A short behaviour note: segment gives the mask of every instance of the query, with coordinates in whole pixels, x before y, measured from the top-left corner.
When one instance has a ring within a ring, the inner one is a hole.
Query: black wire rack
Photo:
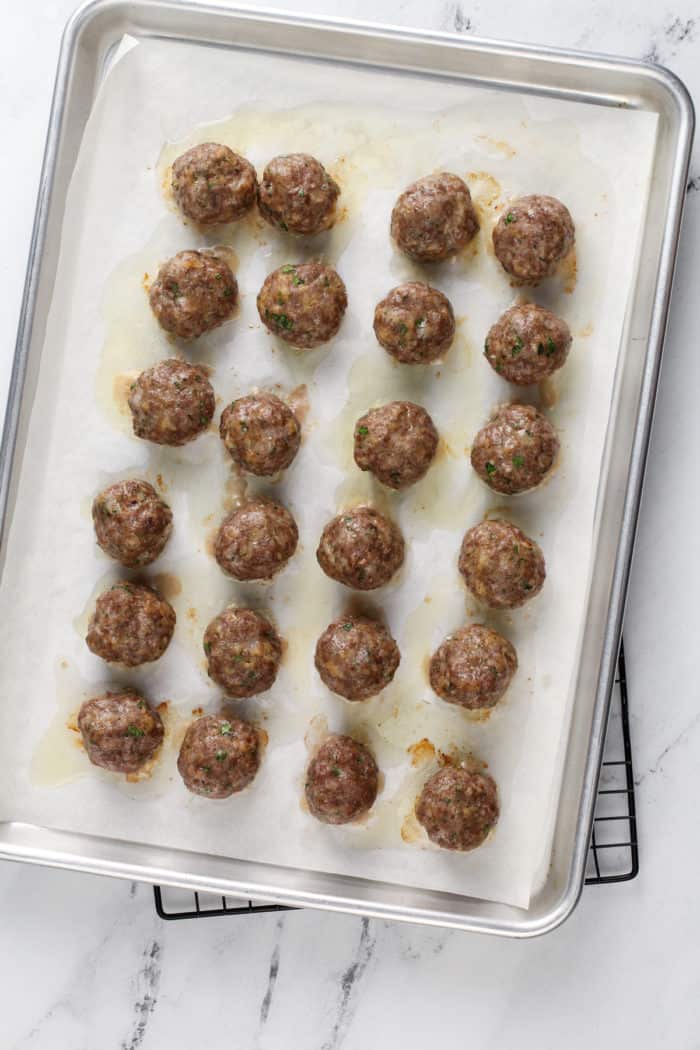
[[[637,875],[639,867],[636,814],[628,706],[628,694],[624,650],[621,646],[606,738],[585,881],[587,885],[599,885],[629,881]],[[155,909],[162,920],[196,919],[223,916],[236,916],[288,910],[285,906],[195,892],[168,887],[154,886]]]

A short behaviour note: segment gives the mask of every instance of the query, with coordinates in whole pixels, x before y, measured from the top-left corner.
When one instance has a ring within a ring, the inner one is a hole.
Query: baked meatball
[[[568,324],[548,310],[531,302],[509,308],[490,329],[484,345],[484,355],[496,372],[509,382],[523,386],[538,383],[561,367],[566,361],[572,340]]]
[[[270,392],[243,396],[230,404],[222,414],[220,424],[220,436],[235,462],[245,471],[257,476],[272,476],[289,467],[298,452],[301,439],[301,426],[294,412],[278,397]]]
[[[546,577],[544,557],[538,544],[510,522],[499,519],[487,519],[472,528],[466,533],[461,546],[458,566],[468,588],[475,597],[492,608],[511,609],[519,607],[539,593]]]
[[[344,283],[334,269],[316,261],[298,264],[286,264],[267,276],[257,298],[257,307],[261,320],[270,331],[289,344],[300,349],[311,349],[328,341],[337,333],[347,306],[347,297]]]
[[[287,509],[278,503],[264,499],[252,499],[243,504],[225,518],[220,527],[215,542],[215,556],[219,565],[226,574],[240,581],[270,579],[285,565],[295,552],[298,540],[298,529],[294,519]]]
[[[331,623],[319,638],[315,649],[315,665],[325,685],[333,692],[351,701],[362,701],[376,695],[390,683],[399,665],[400,655],[397,644],[385,626],[377,621],[366,617],[349,614]]]
[[[324,823],[337,825],[351,822],[366,813],[374,803],[378,790],[378,769],[374,758],[365,746],[347,735],[331,734],[323,743],[311,761],[306,771],[305,795],[311,814]]]
[[[460,177],[447,173],[440,173],[424,177],[411,184],[399,197],[393,209],[391,219],[391,235],[400,249],[411,258],[420,262],[432,262],[441,261],[459,252],[479,231],[479,223],[468,187]]]
[[[401,532],[393,522],[371,507],[361,506],[343,512],[331,520],[323,530],[317,551],[317,559],[323,571],[331,578],[349,587],[359,590],[372,590],[387,584],[404,562],[405,546]]]
[[[151,760],[161,745],[164,734],[163,723],[157,711],[153,710],[138,693],[124,691],[119,693],[108,693],[84,702],[78,714],[78,725],[88,757],[94,765],[119,773],[131,774],[139,771]]]
[[[237,282],[228,264],[211,253],[187,250],[177,254],[161,266],[156,279],[151,286],[149,296],[151,307],[159,323],[164,330],[185,340],[191,340],[219,326],[232,316],[236,306],[238,294]]]
[[[476,435],[471,450],[471,462],[474,469],[488,486],[499,493],[516,494],[529,490],[540,484],[552,467],[559,450],[559,441],[554,427],[533,405],[514,404],[499,405],[495,408],[489,421]]]
[[[431,688],[444,700],[471,710],[476,710],[493,707],[504,695],[518,666],[516,651],[510,642],[494,630],[483,625],[474,624],[460,629],[449,635],[436,651],[431,659],[429,673]]]
[[[417,801],[415,809],[417,818],[431,841],[441,848],[456,851],[467,851],[482,845],[499,818],[499,807],[497,786],[492,777],[483,773],[471,772],[461,767],[444,766],[428,779]]]
[[[164,548],[172,531],[172,511],[148,482],[140,480],[124,480],[116,483],[103,490],[95,499],[92,506],[92,516],[97,542],[103,551],[126,567],[138,567],[148,565],[158,557]]]
[[[89,622],[86,643],[92,652],[107,662],[133,667],[159,659],[170,643],[176,623],[176,614],[168,602],[161,598],[155,590],[143,584],[122,581],[111,586],[98,597],[94,612]]]
[[[438,444],[438,433],[429,414],[422,407],[411,402],[397,401],[369,411],[357,421],[354,431],[354,456],[357,466],[364,471],[371,471],[381,483],[395,490],[406,488],[422,478],[432,463]]]
[[[493,242],[495,255],[508,274],[521,284],[534,284],[553,274],[558,264],[568,253],[574,244],[575,236],[574,224],[567,208],[556,198],[543,195],[528,195],[512,201],[506,208],[493,230]]]
[[[198,718],[188,727],[178,757],[177,768],[187,788],[194,793],[208,798],[223,799],[244,789],[256,776],[261,760],[259,734],[252,725],[242,720],[220,716],[203,716]]]
[[[265,168],[258,192],[259,209],[262,216],[272,227],[298,234],[309,235],[318,233],[331,227],[335,220],[336,203],[340,192],[339,187],[316,158],[303,153],[278,156],[272,159]]]
[[[223,145],[215,143],[203,143],[189,149],[175,160],[172,167],[172,188],[177,203],[184,214],[196,223],[203,225],[229,223],[242,217],[254,206],[257,189],[257,179],[254,167],[242,156]]]
[[[275,680],[281,659],[282,649],[280,638],[271,623],[252,609],[229,607],[208,624],[204,635],[203,646],[208,662],[208,674],[231,698],[240,699],[264,692],[270,688]]]
[[[160,445],[181,446],[194,439],[209,427],[215,410],[215,397],[213,389],[204,369],[176,359],[167,359],[144,371],[132,385],[128,403],[132,414],[133,430],[136,436]]]
[[[374,319],[374,331],[379,344],[393,357],[404,364],[428,364],[442,357],[450,349],[455,333],[455,320],[452,305],[442,292],[422,282],[407,282],[394,288],[376,305]]]

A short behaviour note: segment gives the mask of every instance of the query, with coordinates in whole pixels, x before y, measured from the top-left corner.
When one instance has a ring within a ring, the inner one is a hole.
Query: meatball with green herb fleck
[[[171,533],[173,516],[169,507],[148,482],[140,480],[126,480],[115,483],[104,490],[95,498],[92,508],[92,516],[97,542],[104,552],[126,567],[140,567],[150,564],[162,553]]]
[[[209,677],[221,687],[229,697],[240,699],[266,692],[273,684],[279,668],[282,652],[282,645],[276,630],[268,620],[251,609],[232,606],[226,609],[209,623],[204,634],[203,647],[207,657]]]
[[[132,417],[134,434],[138,437],[160,445],[178,447],[192,441],[208,428],[214,415],[215,405],[214,391],[204,369],[177,359],[167,359],[142,372],[132,386],[128,401]]]
[[[546,575],[544,557],[538,544],[510,522],[499,519],[486,519],[466,532],[461,546],[458,566],[468,589],[476,598],[491,608],[502,609],[518,608],[537,595],[542,589]]]
[[[399,248],[412,259],[421,262],[440,262],[456,254],[467,245],[479,231],[479,221],[466,183],[456,175],[444,172],[424,177],[411,184],[399,197],[392,212],[391,221],[391,235]]]
[[[490,709],[502,698],[509,686],[518,665],[516,650],[510,642],[496,631],[484,625],[474,624],[459,629],[448,636],[433,655],[430,663],[429,674],[431,687],[443,700],[470,710]]]
[[[243,217],[255,204],[257,189],[257,176],[254,168],[247,159],[224,145],[208,142],[192,147],[174,161],[172,168],[172,188],[175,199],[182,212],[195,223],[206,225],[230,223]]]
[[[347,297],[345,285],[335,270],[318,261],[295,264],[286,264],[268,275],[257,297],[257,308],[263,324],[274,334],[289,344],[300,349],[312,349],[330,340],[338,331],[347,306]]]
[[[471,450],[471,462],[474,469],[484,482],[494,491],[505,494],[518,494],[534,488],[544,480],[555,462],[560,446],[556,431],[546,417],[533,406],[513,403],[501,405],[495,408],[489,421],[476,435]]]
[[[572,217],[564,204],[557,199],[547,195],[527,195],[512,201],[503,212],[493,230],[493,244],[496,257],[509,275],[513,277],[516,283],[533,285],[553,274],[559,263],[573,247],[575,239],[575,231]]]
[[[91,699],[83,703],[78,713],[78,725],[88,757],[92,764],[114,772],[132,774],[139,772],[151,761],[161,745],[164,735],[164,727],[159,713],[150,707],[140,694],[126,690],[121,692],[109,693]]]
[[[299,153],[279,156],[272,159],[265,168],[258,192],[259,209],[262,216],[270,225],[283,231],[303,235],[312,235],[328,229],[334,224],[336,213],[336,204],[340,191],[339,187],[319,161],[308,154]]]
[[[170,605],[152,588],[144,584],[122,581],[112,585],[97,598],[94,612],[89,622],[86,643],[93,653],[107,662],[133,667],[159,659],[168,647],[175,628],[176,614]]]
[[[238,297],[238,288],[236,280],[227,262],[212,252],[186,250],[177,254],[161,266],[149,292],[150,305],[161,327],[167,332],[184,340],[192,340],[220,326],[234,314]]]
[[[507,381],[522,386],[538,383],[558,370],[566,361],[572,342],[571,332],[566,322],[547,309],[533,303],[527,303],[514,306],[507,310],[491,328],[484,344],[484,355],[494,370]]]
[[[497,786],[491,775],[470,771],[460,766],[445,766],[432,775],[427,781],[415,806],[416,817],[433,843],[441,848],[456,851],[467,851],[480,847],[499,820],[499,807]]]
[[[455,333],[455,320],[452,305],[442,292],[422,282],[407,282],[394,288],[376,305],[374,319],[374,331],[379,344],[394,358],[404,364],[428,364],[443,357],[452,344]]]
[[[253,475],[270,477],[288,468],[298,452],[301,440],[301,426],[294,412],[275,394],[265,392],[245,396],[233,401],[222,413],[220,424],[220,434],[225,446],[235,462],[245,471]]]
[[[322,570],[331,578],[351,588],[359,590],[373,590],[388,583],[404,562],[405,546],[402,534],[394,522],[370,506],[357,506],[336,516],[324,527],[317,551],[317,559]]]
[[[346,735],[331,734],[322,744],[310,762],[306,772],[305,795],[310,813],[321,822],[333,825],[341,825],[357,820],[370,810],[376,798],[379,784],[379,776],[376,761],[370,752],[363,744]]]
[[[195,794],[212,799],[223,799],[241,791],[250,784],[257,774],[261,760],[261,745],[259,733],[250,723],[234,718],[207,715],[198,718],[188,727],[178,757],[177,768],[188,790]]]
[[[396,642],[383,624],[367,617],[348,614],[332,622],[318,639],[315,652],[315,665],[324,684],[333,692],[351,701],[362,701],[376,695],[391,682],[400,662],[400,654]]]
[[[289,511],[279,503],[264,499],[252,499],[244,503],[225,518],[218,531],[214,551],[217,562],[226,574],[240,581],[270,579],[285,566],[296,550],[298,539],[298,531],[296,523]]]
[[[396,401],[372,410],[357,420],[354,431],[354,456],[357,466],[364,471],[370,471],[384,485],[395,490],[403,489],[415,483],[425,475],[434,459],[438,444],[438,433],[429,414],[421,406],[405,401]]]

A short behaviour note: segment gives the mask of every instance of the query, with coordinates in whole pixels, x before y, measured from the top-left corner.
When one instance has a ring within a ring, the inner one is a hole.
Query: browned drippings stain
[[[218,531],[218,527],[214,527],[206,532],[204,538],[204,548],[206,552],[213,557],[215,557],[215,548]]]
[[[178,596],[182,591],[182,584],[179,578],[172,573],[163,572],[153,576],[153,582],[156,588],[163,598],[169,601]]]
[[[402,840],[408,844],[413,844],[419,841],[423,838],[423,832],[415,814],[413,806],[410,811],[403,820],[400,832]]]
[[[551,408],[555,406],[558,400],[558,391],[556,383],[552,377],[545,377],[538,385],[541,402],[544,407]]]
[[[436,750],[430,739],[424,737],[419,741],[411,745],[407,749],[407,753],[411,755],[411,761],[413,766],[417,767],[425,764],[435,758]]]
[[[266,730],[258,726],[256,729],[257,734],[259,739],[260,747],[263,751],[266,749],[269,743],[269,735]]]
[[[60,664],[61,669],[66,669],[70,666],[69,665],[68,661],[65,659],[61,659]]]
[[[163,492],[167,492],[169,487],[166,482],[165,482],[161,473],[156,474],[156,482],[159,488]]]
[[[223,500],[223,507],[227,514],[231,513],[241,505],[245,500],[247,495],[248,481],[234,464],[232,464],[232,470],[225,484],[225,492]]]
[[[301,384],[291,391],[287,399],[289,406],[301,424],[305,422],[307,416],[310,408],[310,404],[308,396],[308,389],[306,384]]]
[[[591,336],[593,332],[593,325],[590,321],[586,326],[581,329],[576,335],[580,338],[587,338]]]
[[[147,295],[150,293],[150,276],[148,272],[144,272],[141,280],[142,286]]]
[[[572,294],[575,289],[577,281],[577,256],[575,247],[574,246],[561,263],[560,272],[563,284],[563,289],[565,293]]]
[[[159,714],[164,715],[169,712],[170,701],[166,700],[162,700],[156,707],[156,710]]]
[[[112,390],[114,402],[120,415],[130,417],[130,411],[128,403],[128,399],[132,388],[141,373],[137,369],[123,373],[117,374],[113,380]]]
[[[192,621],[196,621],[197,617],[197,610],[193,607],[189,607],[186,614],[188,619]]]
[[[203,715],[203,709],[201,706],[192,709],[191,712],[193,716],[198,717],[202,715]]]
[[[476,141],[488,146],[500,153],[507,158],[511,159],[516,156],[517,152],[509,143],[504,140],[496,139],[485,134],[476,136]]]

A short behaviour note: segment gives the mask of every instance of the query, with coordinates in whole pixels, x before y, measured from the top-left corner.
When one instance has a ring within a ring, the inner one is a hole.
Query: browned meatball
[[[84,702],[78,714],[78,725],[88,757],[94,765],[116,772],[128,774],[138,772],[151,760],[161,745],[164,734],[163,723],[157,711],[153,710],[138,693],[124,691],[119,693],[108,693]]]
[[[509,382],[519,385],[526,385],[538,383],[561,367],[566,361],[572,340],[568,324],[548,310],[533,303],[511,306],[490,329],[484,345],[484,354],[495,371]]]
[[[575,236],[574,224],[567,208],[556,198],[543,195],[528,195],[512,201],[505,210],[493,230],[493,243],[496,256],[506,271],[520,284],[534,284],[553,274],[558,264],[568,253],[574,244]]]
[[[418,820],[424,828],[430,840],[441,848],[457,851],[467,851],[482,845],[499,818],[499,807],[497,786],[491,775],[471,772],[461,767],[445,766],[430,777],[416,803],[415,811]]]
[[[478,232],[479,224],[468,187],[460,177],[448,173],[440,173],[422,178],[411,184],[399,197],[392,212],[391,221],[391,234],[400,249],[411,258],[421,262],[441,261],[459,252]]]
[[[220,716],[204,716],[198,718],[188,727],[178,757],[177,768],[187,788],[194,793],[208,798],[223,799],[243,790],[257,775],[261,759],[259,734],[252,725],[242,720]]]
[[[203,143],[189,149],[174,161],[172,169],[172,188],[176,201],[185,215],[195,222],[203,225],[228,223],[239,219],[253,207],[256,198],[257,180],[255,169],[245,158],[224,145],[213,143]]]
[[[505,404],[495,408],[489,421],[476,435],[471,450],[471,462],[474,469],[488,486],[499,493],[516,494],[533,488],[540,484],[552,467],[559,450],[559,441],[554,427],[533,405]]]
[[[122,581],[111,586],[98,597],[94,612],[89,623],[86,642],[90,650],[105,661],[133,667],[159,659],[168,647],[175,628],[176,615],[169,603],[162,599],[154,589],[143,584]]]
[[[443,293],[423,282],[408,282],[394,288],[376,305],[374,319],[374,331],[379,344],[393,357],[405,364],[428,364],[442,357],[450,349],[455,333],[455,320],[452,305]]]
[[[278,397],[270,392],[242,397],[230,404],[223,412],[220,423],[220,435],[227,449],[236,463],[244,470],[257,476],[272,476],[287,468],[296,456],[301,440],[301,429],[299,421],[290,408]]]
[[[433,655],[430,665],[430,684],[434,691],[443,699],[471,710],[493,707],[505,693],[518,666],[516,650],[511,643],[496,631],[483,625],[474,624],[460,629],[448,636]]]
[[[159,323],[164,330],[185,340],[191,340],[219,326],[231,317],[235,309],[238,295],[237,283],[228,263],[210,253],[188,250],[177,254],[161,266],[156,279],[151,286],[149,296],[151,307]]]
[[[229,607],[208,624],[204,635],[203,646],[208,662],[208,674],[229,696],[238,699],[256,695],[269,689],[275,681],[281,659],[282,649],[280,638],[271,623],[252,609]]]
[[[95,498],[92,508],[92,517],[98,544],[108,555],[127,567],[144,566],[154,561],[164,549],[172,530],[172,511],[149,483],[141,480],[126,480],[115,483],[104,490]]]
[[[206,373],[203,368],[175,359],[167,359],[142,372],[132,387],[128,401],[132,416],[134,433],[138,437],[161,445],[180,446],[192,440],[209,427],[215,410],[215,395]]]
[[[272,159],[265,168],[258,192],[259,209],[262,216],[269,224],[281,230],[304,235],[315,234],[331,227],[335,220],[336,202],[340,192],[339,187],[318,160],[307,154],[299,153],[279,156]]]
[[[215,557],[222,570],[239,581],[271,579],[285,565],[295,552],[298,540],[298,529],[293,517],[282,505],[266,499],[252,499],[242,505],[226,517],[220,526],[215,543]]]
[[[374,803],[378,790],[378,769],[373,756],[363,744],[346,735],[332,734],[325,740],[310,763],[306,774],[305,795],[311,814],[324,823],[337,825],[351,822],[366,813]]]
[[[468,588],[474,596],[492,608],[517,608],[538,594],[542,588],[546,576],[544,557],[538,544],[510,522],[498,519],[487,519],[466,532],[461,547],[458,566]]]
[[[333,692],[353,701],[360,701],[376,695],[391,682],[400,662],[400,654],[397,644],[385,626],[377,621],[363,616],[348,615],[331,623],[317,641],[315,653],[315,665],[325,685]]]
[[[289,344],[300,349],[311,349],[328,341],[337,333],[347,306],[347,297],[345,285],[335,270],[318,262],[286,264],[268,275],[257,297],[257,306],[260,318],[270,331]]]
[[[393,522],[371,507],[359,506],[339,514],[326,525],[322,533],[317,551],[317,559],[324,572],[331,578],[349,587],[360,590],[373,590],[386,584],[403,564],[405,551],[404,541],[400,531]]]
[[[410,402],[396,401],[372,410],[357,420],[354,432],[354,459],[360,470],[371,471],[380,482],[395,490],[403,489],[413,484],[425,475],[434,458],[438,443],[438,433],[429,414],[420,406]]]

